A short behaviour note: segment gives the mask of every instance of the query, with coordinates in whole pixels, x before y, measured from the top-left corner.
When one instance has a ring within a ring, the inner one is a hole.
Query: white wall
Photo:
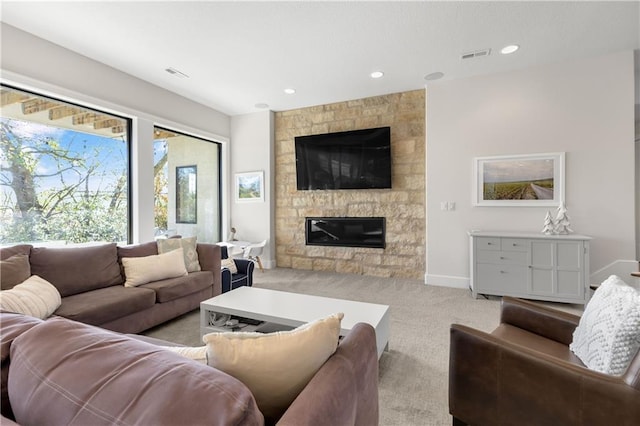
[[[153,124],[223,143],[223,156],[230,132],[230,120],[227,115],[78,54],[1,22],[0,25],[0,41],[2,82],[26,89],[133,118],[133,174],[132,178],[133,204],[133,242],[153,240]]]
[[[237,232],[236,239],[245,241],[258,242],[267,239],[267,245],[261,257],[262,262],[265,268],[275,268],[275,207],[274,178],[275,174],[274,161],[274,117],[271,111],[254,113],[231,117],[231,135],[230,154],[231,158],[229,196],[231,207],[231,220],[227,228],[235,227]],[[235,189],[235,173],[264,171],[264,202],[236,202],[234,193]]]
[[[547,207],[472,207],[473,158],[481,156],[557,152],[566,152],[566,204],[575,233],[592,236],[590,270],[596,271],[618,260],[635,259],[635,216],[634,93],[634,75],[633,52],[629,51],[595,58],[428,85],[427,90],[427,271],[426,282],[430,284],[467,286],[469,278],[468,230],[497,230],[541,232]],[[455,201],[455,211],[441,211],[440,201]]]

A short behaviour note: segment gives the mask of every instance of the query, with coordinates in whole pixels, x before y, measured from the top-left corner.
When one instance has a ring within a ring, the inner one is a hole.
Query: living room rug
[[[452,323],[464,324],[485,331],[492,331],[499,324],[500,298],[474,299],[468,290],[424,285],[420,280],[375,277],[278,268],[254,273],[254,286],[285,291],[389,305],[391,317],[390,350],[382,355],[379,366],[379,385],[380,425],[396,426],[412,426],[451,425],[451,418],[448,412],[448,376],[449,328]],[[199,334],[199,311],[195,310],[177,319],[147,331],[145,335],[191,346],[202,346]],[[572,311],[567,305],[558,305],[562,309]]]

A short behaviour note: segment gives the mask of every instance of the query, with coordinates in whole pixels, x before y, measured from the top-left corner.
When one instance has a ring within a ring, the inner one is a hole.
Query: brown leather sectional
[[[0,249],[0,259],[4,260],[16,254],[28,254],[32,274],[42,277],[57,288],[62,298],[62,303],[54,314],[81,322],[124,333],[138,333],[198,308],[200,302],[221,293],[220,247],[213,244],[196,244],[201,271],[191,272],[186,276],[156,281],[136,287],[123,287],[125,277],[121,262],[122,257],[139,257],[159,254],[156,241],[119,247],[114,243],[77,247],[34,247],[30,245],[20,245]]]

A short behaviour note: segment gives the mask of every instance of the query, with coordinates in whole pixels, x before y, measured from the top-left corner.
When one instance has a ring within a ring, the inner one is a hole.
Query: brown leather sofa
[[[504,297],[502,303],[500,325],[490,334],[461,325],[452,324],[450,332],[449,409],[454,425],[586,425],[640,425],[640,353],[636,355],[623,376],[611,376],[590,370],[568,349],[580,317],[547,308],[533,302]]]
[[[51,424],[100,425],[125,424],[154,425],[262,425],[265,421],[249,389],[238,380],[220,371],[132,337],[55,316],[45,321],[12,313],[0,313],[1,363],[1,424]],[[336,351],[325,363],[277,422],[281,426],[302,426],[347,425],[369,426],[378,425],[378,363],[374,328],[362,322],[356,325],[340,342]]]
[[[5,260],[15,255],[28,255],[30,274],[37,275],[46,280],[58,289],[63,302],[54,314],[85,323],[124,333],[138,333],[198,308],[201,301],[221,294],[221,251],[219,245],[198,243],[197,250],[201,271],[191,272],[185,276],[155,281],[135,287],[124,287],[125,277],[121,258],[126,257],[140,257],[158,254],[157,242],[118,246],[113,243],[74,247],[34,247],[30,245],[19,245],[0,249],[0,260]],[[2,283],[3,290],[7,290],[4,277]]]

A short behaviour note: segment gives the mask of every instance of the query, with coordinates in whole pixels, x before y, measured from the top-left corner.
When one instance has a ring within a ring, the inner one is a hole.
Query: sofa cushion
[[[154,291],[149,289],[117,285],[74,295],[62,299],[62,305],[56,310],[55,314],[74,320],[89,324],[98,325],[153,307],[156,301],[156,295]]]
[[[617,276],[612,275],[600,285],[587,305],[578,325],[575,330],[570,348],[584,363],[589,368],[609,375],[620,375],[625,372],[631,360],[636,354],[640,347],[640,291],[628,285]]]
[[[261,425],[263,419],[249,390],[240,382],[224,373],[152,345],[101,329],[61,318],[52,318],[16,338],[11,347],[12,365],[9,374],[9,397],[17,422],[21,424],[69,424],[84,425],[129,424],[168,425],[213,423],[223,425]]]
[[[124,285],[127,287],[137,286],[158,280],[188,275],[183,258],[183,251],[181,248],[176,250],[162,254],[143,257],[125,258],[121,259],[125,272],[126,279]]]
[[[157,241],[158,250],[159,254],[166,253],[170,251],[182,248],[184,257],[185,266],[188,272],[195,272],[201,270],[198,257],[198,253],[196,249],[196,237],[192,237],[188,238],[177,238],[161,239]]]
[[[29,256],[26,254],[17,254],[0,261],[0,290],[8,290],[21,283],[31,276],[31,270],[29,260]]]
[[[33,275],[11,289],[0,291],[0,307],[6,311],[24,314],[30,316],[42,319],[49,317],[61,304],[61,298],[57,289],[47,281],[36,275]]]
[[[15,255],[20,254],[24,254],[29,256],[32,248],[32,246],[27,244],[22,244],[1,248],[0,251],[0,260],[5,260]]]
[[[202,337],[207,346],[207,363],[213,367],[222,370],[239,379],[250,388],[260,409],[267,419],[273,421],[279,418],[329,357],[334,353],[337,348],[341,321],[344,315],[340,313],[308,323],[293,330],[266,334],[251,332],[233,332],[211,333]]]
[[[9,402],[8,389],[8,378],[10,363],[10,350],[13,340],[24,332],[37,325],[43,322],[37,318],[14,313],[0,312],[0,347],[1,363],[0,386],[0,409],[1,415],[10,419],[15,419]],[[4,425],[4,418],[0,423]]]
[[[213,276],[211,271],[201,271],[199,272],[193,272],[187,275],[174,278],[165,279],[151,282],[140,286],[140,288],[147,288],[156,291],[156,302],[163,303],[180,298],[207,288],[212,286],[213,282]]]
[[[143,243],[124,246],[119,246],[117,249],[119,259],[126,257],[144,257],[159,254],[156,241],[151,242]]]
[[[80,246],[68,248],[60,248],[36,247],[32,248],[30,258],[32,274],[40,276],[55,286],[63,297],[101,288],[107,287],[122,283],[119,265],[117,261],[117,251],[115,243],[90,246]]]

